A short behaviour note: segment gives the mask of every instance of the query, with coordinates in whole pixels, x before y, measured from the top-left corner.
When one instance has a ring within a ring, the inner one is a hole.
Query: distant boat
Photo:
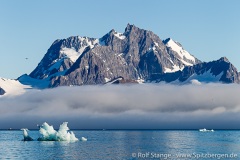
[[[214,132],[213,128],[212,130],[208,130],[205,128],[203,129],[199,129],[200,132]]]

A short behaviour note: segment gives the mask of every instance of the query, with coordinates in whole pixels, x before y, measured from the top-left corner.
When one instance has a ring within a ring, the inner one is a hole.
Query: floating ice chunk
[[[81,137],[81,141],[87,141],[87,138],[83,137]]]
[[[68,122],[63,122],[63,124],[61,124],[58,131],[54,130],[53,126],[48,125],[45,121],[40,128],[39,133],[40,131],[41,137],[38,138],[39,141],[76,141],[79,139],[77,138],[76,138],[74,133],[71,131],[72,132],[68,132],[69,130],[68,125],[67,127]]]
[[[33,141],[33,139],[29,136],[27,131],[29,130],[27,128],[23,128],[21,129],[23,132],[23,137],[24,137],[23,141]]]
[[[208,131],[205,127],[204,129],[199,129],[200,132],[214,132],[214,130],[213,129],[209,130]]]

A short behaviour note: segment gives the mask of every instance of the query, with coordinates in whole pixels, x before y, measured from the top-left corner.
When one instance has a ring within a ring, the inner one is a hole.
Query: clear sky
[[[112,29],[114,29],[119,32],[123,32],[128,22],[144,29],[150,30],[157,34],[162,40],[170,37],[182,44],[184,48],[200,60],[207,61],[216,60],[225,55],[240,71],[240,19],[240,0],[203,0],[199,1],[195,0],[103,0],[99,1],[77,0],[43,0],[39,1],[25,0],[18,1],[14,0],[0,0],[0,61],[0,77],[9,78],[16,78],[25,73],[30,73],[38,64],[54,40],[61,39],[77,35],[97,38],[101,37]]]

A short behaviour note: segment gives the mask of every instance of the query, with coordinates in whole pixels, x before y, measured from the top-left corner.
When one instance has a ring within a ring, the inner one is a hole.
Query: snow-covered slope
[[[219,83],[217,82],[226,83],[240,83],[240,75],[237,70],[229,61],[226,57],[222,57],[219,59],[214,61],[208,62],[204,62],[196,64],[192,66],[187,66],[181,71],[174,72],[172,73],[168,73],[160,75],[155,75],[155,80],[158,82],[164,81],[168,83],[179,84],[179,83],[184,84],[191,82],[193,82],[193,80],[196,80],[200,82],[209,83]]]
[[[25,85],[30,86],[33,88],[39,89],[43,89],[48,88],[50,81],[49,79],[37,79],[33,78],[26,74],[25,74],[21,76],[17,79],[21,84]]]
[[[0,88],[2,88],[5,92],[4,96],[5,95],[19,95],[24,93],[27,89],[31,89],[32,87],[30,86],[21,84],[18,80],[14,80],[10,79],[0,78]]]
[[[195,57],[193,56],[185,50],[183,48],[181,44],[177,42],[173,41],[175,40],[170,39],[166,44],[167,47],[169,47],[178,54],[181,59],[181,61],[187,65],[192,66],[194,63],[195,65]],[[186,61],[185,59],[188,59],[186,60],[193,62],[191,63]]]
[[[61,54],[66,56],[62,56],[65,58],[69,58],[72,62],[75,62],[83,52],[87,46],[88,47],[92,48],[96,45],[100,45],[99,40],[100,39],[94,39],[94,40],[87,37],[82,37],[78,36],[80,48],[76,48],[72,47],[71,48],[67,47],[62,47],[60,51]],[[61,59],[62,58],[58,59],[61,60]]]
[[[196,84],[198,85],[202,83],[216,83],[220,82],[221,78],[223,74],[223,72],[219,73],[218,75],[214,75],[211,70],[210,68],[209,70],[201,74],[199,74],[195,73],[188,78],[188,79],[183,82],[182,82],[178,80],[171,82],[171,84]]]
[[[75,36],[73,36],[66,39],[56,40],[51,46],[38,65],[30,75],[30,77],[38,79],[50,79],[55,76],[60,76],[65,74],[66,72],[76,61],[87,48],[91,49],[95,47],[97,45],[103,45],[103,44],[100,39],[85,37]]]
[[[30,74],[31,75],[23,75],[17,79],[21,82],[21,83],[26,85],[30,85],[34,87],[42,89],[44,88],[48,88],[52,78],[58,76],[63,76],[82,54],[85,50],[94,48],[94,47],[100,45],[98,46],[106,45],[101,40],[101,39],[85,37],[77,36],[73,36],[68,38],[54,41],[43,58],[38,65]]]
[[[204,74],[199,74],[199,75],[195,73],[185,81],[187,82],[191,82],[193,80],[198,80],[199,82],[210,83],[219,82],[223,74],[223,72],[219,73],[221,74],[215,75],[212,73],[211,74],[211,69],[209,69],[209,70],[203,73]]]
[[[176,72],[176,71],[183,70],[185,66],[192,66],[200,62],[198,59],[197,59],[187,51],[185,50],[184,49],[180,43],[173,40],[174,39],[169,38],[163,41],[163,42],[166,46],[168,49],[169,53],[174,54],[176,58],[184,64],[183,66],[180,66],[174,63],[172,68],[165,68],[165,73]]]
[[[123,33],[116,32],[115,31],[114,36],[115,36],[122,40],[126,38],[127,37],[122,34]]]

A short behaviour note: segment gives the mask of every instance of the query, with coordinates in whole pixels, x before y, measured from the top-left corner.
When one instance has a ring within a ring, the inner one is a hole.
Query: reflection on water
[[[240,131],[220,131],[204,133],[196,131],[172,131],[162,130],[158,131],[154,130],[134,131],[109,131],[107,130],[103,131],[74,131],[74,132],[78,138],[83,136],[88,138],[87,142],[78,141],[76,142],[58,142],[50,141],[42,142],[36,141],[22,142],[22,131],[0,131],[0,159],[134,159],[131,153],[144,153],[148,152],[176,154],[177,153],[227,153],[234,153],[240,155]],[[31,137],[38,137],[38,131],[30,131]]]

